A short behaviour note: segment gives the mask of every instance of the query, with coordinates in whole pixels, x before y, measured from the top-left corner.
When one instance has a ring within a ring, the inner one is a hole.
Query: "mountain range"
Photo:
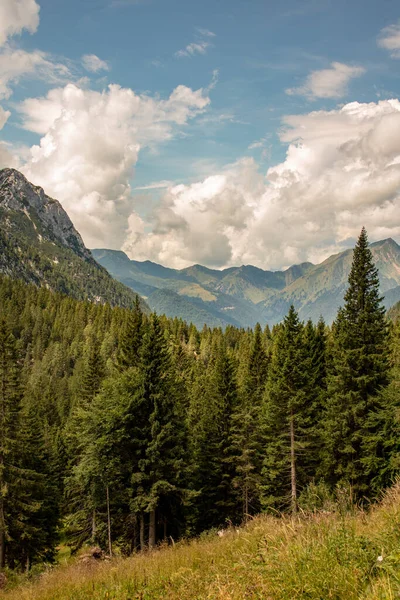
[[[352,250],[347,250],[328,258],[320,264],[302,263],[281,271],[270,271],[249,265],[217,270],[198,265],[179,270],[166,267],[153,262],[131,260],[124,252],[106,249],[89,250],[59,202],[46,195],[42,188],[31,184],[17,169],[0,169],[0,273],[82,299],[119,306],[132,306],[137,294],[141,296],[142,308],[172,317],[179,317],[196,325],[252,327],[257,323],[272,325],[282,320],[292,302],[303,320],[310,318],[315,322],[322,315],[328,323],[332,322],[343,299],[352,259]],[[372,253],[380,275],[380,285],[386,309],[400,300],[400,246],[391,238],[371,244]]]
[[[273,325],[282,320],[292,303],[299,312],[301,319],[306,320],[310,318],[315,322],[322,316],[328,324],[335,319],[338,308],[342,304],[352,260],[352,249],[331,256],[319,264],[305,263],[294,265],[283,271],[268,271],[249,265],[218,270],[211,269],[198,265],[179,270],[168,268],[153,262],[131,260],[121,251],[98,249],[92,251],[94,258],[118,280],[137,291],[145,298],[151,309],[171,317],[178,316],[201,327],[205,322],[210,326],[228,326],[253,327],[257,322]],[[400,246],[390,238],[370,244],[375,263],[379,270],[381,291],[384,298],[384,304],[387,309],[400,300]]]

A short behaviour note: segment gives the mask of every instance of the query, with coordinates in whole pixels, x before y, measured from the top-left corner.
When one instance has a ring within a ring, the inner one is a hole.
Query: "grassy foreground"
[[[27,582],[1,595],[7,600],[151,600],[159,599],[192,600],[200,599],[225,600],[263,599],[268,600],[318,599],[375,600],[400,598],[400,483],[389,491],[382,502],[368,513],[359,511],[353,514],[320,514],[290,518],[259,517],[240,530],[228,531],[221,539],[214,533],[193,541],[181,543],[127,559],[118,558],[111,561],[86,564],[75,562],[53,568],[31,582]]]

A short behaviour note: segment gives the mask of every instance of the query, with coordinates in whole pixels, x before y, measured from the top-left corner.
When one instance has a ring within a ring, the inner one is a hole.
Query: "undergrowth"
[[[3,593],[5,600],[154,600],[158,599],[181,600],[242,600],[249,599],[272,600],[387,600],[400,598],[400,485],[396,485],[386,495],[382,502],[368,512],[361,511],[305,514],[295,517],[260,516],[239,530],[227,530],[222,538],[211,533],[196,540],[180,542],[171,547],[161,547],[150,553],[138,554],[130,558],[116,558],[109,562],[83,564],[76,560],[51,568]]]

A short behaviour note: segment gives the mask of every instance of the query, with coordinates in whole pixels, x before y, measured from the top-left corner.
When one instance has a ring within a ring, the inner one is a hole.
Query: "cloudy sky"
[[[250,263],[269,270],[308,260],[316,262],[353,244],[363,224],[367,227],[371,241],[391,237],[400,242],[400,4],[395,0],[111,0],[0,0],[0,167],[18,167],[31,181],[62,202],[89,247],[122,249],[138,261],[148,259],[178,268],[198,262],[215,268]]]

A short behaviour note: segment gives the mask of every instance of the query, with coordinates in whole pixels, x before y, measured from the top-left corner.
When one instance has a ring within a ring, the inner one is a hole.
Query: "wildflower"
[[[377,557],[377,562],[382,562],[383,560],[383,556],[381,555]]]

